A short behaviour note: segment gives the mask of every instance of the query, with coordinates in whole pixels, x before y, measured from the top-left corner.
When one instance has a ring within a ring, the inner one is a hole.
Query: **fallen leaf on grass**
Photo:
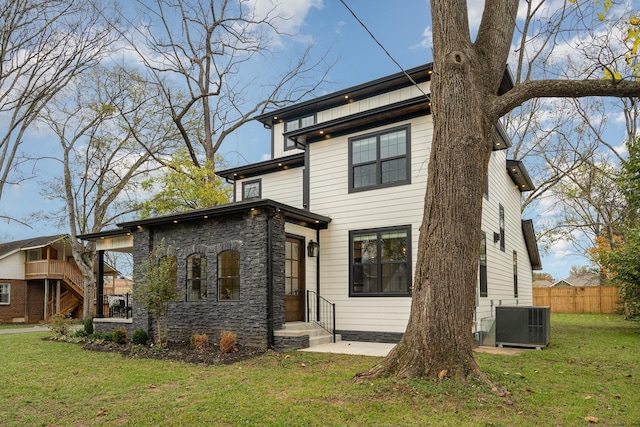
[[[583,398],[586,400],[588,400],[592,398],[590,395],[588,395]]]
[[[438,377],[440,379],[442,379],[446,377],[448,372],[448,370],[447,369],[443,369],[443,370],[439,372]]]
[[[301,367],[306,367],[306,364],[305,363],[301,363]]]
[[[101,410],[97,412],[96,416],[103,416],[108,415],[108,411],[106,410]]]
[[[586,421],[592,423],[598,423],[599,419],[596,417],[592,416],[588,416],[584,418],[585,420]]]

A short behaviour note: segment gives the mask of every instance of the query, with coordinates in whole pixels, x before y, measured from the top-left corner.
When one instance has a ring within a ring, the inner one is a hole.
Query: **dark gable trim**
[[[277,123],[336,107],[352,102],[372,97],[381,94],[413,85],[413,82],[406,76],[409,75],[417,84],[430,80],[433,69],[433,63],[428,63],[400,72],[335,92],[300,103],[266,113],[256,116],[255,119],[261,122],[265,127],[270,128]],[[514,87],[514,80],[510,71],[507,67],[498,91],[498,95],[502,95]]]
[[[374,128],[428,114],[430,114],[430,102],[428,98],[424,97],[417,97],[411,99],[365,111],[318,124],[284,134],[284,136],[294,140],[299,143],[306,144]]]
[[[312,114],[318,111],[329,109],[352,102],[372,97],[381,94],[413,85],[412,81],[407,78],[406,74],[410,75],[413,80],[418,83],[429,81],[431,77],[432,69],[433,64],[429,63],[408,70],[391,75],[319,97],[307,101],[257,116],[255,118],[266,126],[271,127],[275,123],[279,123],[294,118]]]
[[[217,175],[228,180],[242,179],[293,168],[304,166],[305,157],[305,153],[298,153],[293,155],[265,161],[219,171],[216,172]]]
[[[534,191],[535,187],[522,161],[514,160],[506,160],[507,171],[511,179],[518,188],[519,192],[530,191]]]
[[[203,220],[235,214],[244,213],[254,210],[267,209],[282,213],[285,219],[285,221],[313,229],[326,229],[332,218],[316,214],[268,199],[255,200],[251,200],[232,203],[209,208],[194,210],[186,212],[116,224],[121,228],[127,230],[134,230],[140,227],[150,227],[196,220]],[[123,234],[122,230],[118,234]]]
[[[522,220],[521,224],[526,246],[530,261],[532,269],[535,270],[542,270],[542,265],[534,229],[533,222],[530,218],[526,220]]]

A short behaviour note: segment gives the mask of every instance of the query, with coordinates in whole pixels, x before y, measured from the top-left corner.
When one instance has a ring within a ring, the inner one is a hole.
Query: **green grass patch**
[[[0,424],[9,426],[38,425],[127,425],[145,426],[168,425],[420,425],[454,426],[517,425],[582,426],[588,424],[584,417],[598,417],[598,425],[613,426],[638,425],[640,402],[639,383],[640,349],[640,324],[625,321],[616,316],[594,315],[552,315],[551,346],[543,351],[528,350],[519,355],[476,354],[479,363],[492,380],[508,388],[511,394],[507,397],[498,397],[483,385],[472,380],[466,383],[382,379],[360,383],[352,381],[354,374],[368,369],[379,359],[370,357],[299,352],[280,354],[271,352],[250,360],[225,366],[200,366],[177,362],[126,358],[117,354],[87,352],[77,345],[43,340],[47,333],[0,335],[3,358],[0,396]]]

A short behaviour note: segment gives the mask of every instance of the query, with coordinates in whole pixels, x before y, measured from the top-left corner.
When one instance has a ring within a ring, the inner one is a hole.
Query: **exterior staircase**
[[[309,336],[309,347],[333,342],[333,335],[317,324],[313,322],[286,322],[284,329],[279,330],[274,332],[274,335],[284,337],[302,337],[306,335]],[[336,342],[341,340],[339,333],[336,337]]]

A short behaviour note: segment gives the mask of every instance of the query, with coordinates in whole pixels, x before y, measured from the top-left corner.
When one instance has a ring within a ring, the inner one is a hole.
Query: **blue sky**
[[[401,71],[398,67],[382,50],[339,0],[281,0],[283,9],[291,16],[287,22],[288,30],[297,33],[300,44],[312,41],[318,54],[329,51],[329,57],[337,61],[330,73],[325,92],[331,92]],[[430,62],[432,58],[429,37],[430,13],[428,0],[347,0],[345,1],[404,69]],[[53,203],[39,195],[40,181],[49,179],[50,171],[57,167],[56,162],[41,162],[34,171],[39,177],[14,186],[6,187],[0,205],[0,213],[21,218],[31,211],[46,208]],[[234,166],[262,160],[270,153],[270,133],[257,124],[251,124],[229,138],[220,150],[230,166]],[[66,230],[52,228],[50,223],[31,221],[32,228],[13,223],[0,222],[0,241],[6,241],[61,232]],[[567,276],[570,266],[584,264],[585,260],[565,250],[565,258],[559,259],[558,252],[551,252],[543,258],[544,269],[558,279]],[[56,149],[56,140],[50,137],[39,127],[30,134],[23,148],[28,152],[39,151],[47,153]],[[477,27],[483,5],[483,1],[469,1],[471,28]],[[265,0],[250,0],[260,7],[264,4]]]

